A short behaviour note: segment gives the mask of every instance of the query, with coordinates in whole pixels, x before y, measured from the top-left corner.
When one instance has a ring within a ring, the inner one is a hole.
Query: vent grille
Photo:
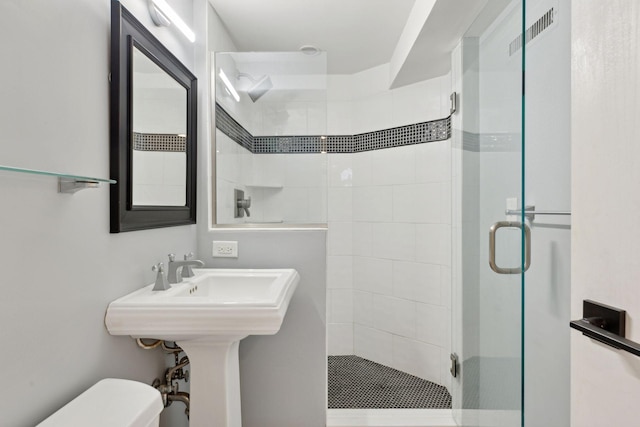
[[[554,20],[554,7],[549,10],[545,14],[526,30],[525,37],[526,35],[526,43],[528,43],[537,37],[545,30],[553,24]],[[511,56],[517,52],[521,49],[523,45],[522,41],[524,36],[521,33],[517,38],[510,43],[509,48],[509,56]]]

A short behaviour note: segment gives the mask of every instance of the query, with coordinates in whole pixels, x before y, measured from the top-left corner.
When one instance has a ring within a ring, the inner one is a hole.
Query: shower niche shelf
[[[0,165],[0,171],[27,174],[39,176],[49,176],[58,178],[58,193],[74,193],[83,189],[99,187],[101,183],[110,184],[115,184],[117,181],[109,179],[100,178],[77,175],[60,173],[55,172],[13,167]]]
[[[268,183],[264,184],[260,183],[256,183],[252,184],[246,184],[246,187],[250,188],[263,189],[273,189],[275,190],[284,188],[282,184],[272,183]]]

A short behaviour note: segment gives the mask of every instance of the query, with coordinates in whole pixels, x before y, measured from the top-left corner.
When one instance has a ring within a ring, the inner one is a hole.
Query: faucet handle
[[[164,269],[164,264],[161,262],[151,267],[152,271],[156,271],[157,273],[156,279],[153,291],[157,291],[166,290],[170,289],[170,286],[167,280]]]
[[[191,265],[187,264],[186,264],[182,267],[181,274],[183,278],[188,278],[196,276],[191,267]],[[190,259],[194,256],[193,252],[189,252],[189,253],[184,255],[184,260],[187,261]]]
[[[175,254],[171,253],[169,255],[168,253],[169,260],[170,262],[174,262],[175,260]]]

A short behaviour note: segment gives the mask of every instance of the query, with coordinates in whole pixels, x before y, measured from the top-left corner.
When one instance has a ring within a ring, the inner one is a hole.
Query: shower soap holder
[[[640,357],[640,344],[632,341],[625,338],[625,331],[626,311],[590,300],[583,300],[583,319],[575,320],[570,322],[570,327],[582,332],[585,336],[589,337],[614,348],[626,351]]]

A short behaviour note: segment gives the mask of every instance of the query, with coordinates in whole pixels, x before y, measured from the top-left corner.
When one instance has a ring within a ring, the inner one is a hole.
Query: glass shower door
[[[454,308],[452,347],[457,357],[451,357],[459,370],[452,387],[454,415],[459,425],[466,426],[514,427],[523,425],[523,303],[524,269],[527,262],[528,227],[520,216],[524,189],[523,90],[523,1],[488,2],[484,11],[463,39],[458,54],[454,56],[454,85],[459,92],[461,111],[453,116],[453,178],[454,198],[453,239],[453,279],[454,299],[459,305]]]

